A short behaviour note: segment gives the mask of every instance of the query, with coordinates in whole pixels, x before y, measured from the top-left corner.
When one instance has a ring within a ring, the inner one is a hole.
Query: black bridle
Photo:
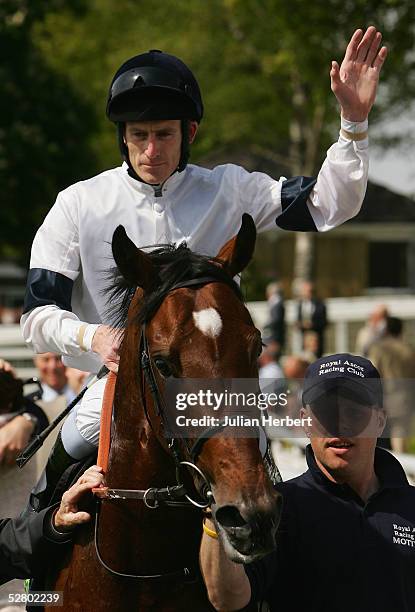
[[[114,501],[135,500],[142,500],[147,508],[153,510],[159,508],[160,504],[176,507],[192,507],[202,510],[208,509],[214,501],[210,483],[208,479],[196,464],[197,459],[206,441],[224,429],[225,425],[224,420],[220,420],[218,424],[203,431],[190,446],[184,436],[180,439],[185,448],[190,461],[184,458],[177,438],[172,437],[168,444],[168,449],[175,463],[177,484],[160,488],[152,487],[145,490],[129,489],[107,489],[106,498]],[[153,429],[146,402],[146,384],[150,392],[156,412],[164,427],[166,420],[166,408],[163,396],[158,386],[152,364],[146,332],[146,323],[142,324],[140,339],[139,359],[141,376],[141,392],[144,412],[149,425]],[[97,498],[94,539],[97,557],[104,568],[112,574],[119,577],[147,580],[181,580],[185,582],[193,582],[197,577],[197,572],[186,567],[180,570],[164,574],[138,575],[118,572],[107,565],[103,560],[98,547],[99,515],[102,500]],[[181,471],[183,467],[193,470],[203,482],[199,491],[200,501],[196,501],[190,497],[181,479]],[[176,289],[205,285],[214,282],[224,282],[216,278],[208,276],[184,281],[171,287],[170,292]],[[269,476],[274,483],[282,480],[268,447],[263,459]]]
[[[129,499],[142,499],[150,509],[154,509],[157,505],[150,506],[146,503],[150,498],[155,502],[159,501],[171,505],[188,505],[185,501],[177,502],[178,498],[185,498],[189,504],[201,509],[207,509],[212,503],[213,497],[208,479],[195,464],[205,442],[211,437],[223,430],[225,426],[225,420],[220,420],[218,424],[208,428],[201,433],[191,446],[187,443],[187,439],[183,437],[181,441],[185,447],[191,462],[183,457],[177,438],[171,438],[168,445],[168,450],[175,462],[177,485],[160,489],[152,488],[145,490],[115,489],[108,489],[108,497],[112,499],[124,500]],[[154,431],[147,407],[145,382],[151,394],[156,413],[165,428],[167,410],[163,396],[158,386],[151,359],[146,331],[146,323],[142,323],[139,347],[139,360],[141,371],[144,375],[141,379],[141,393],[144,413],[150,428]],[[202,502],[193,500],[188,496],[181,481],[180,472],[183,465],[195,471],[202,478],[204,485],[200,493]],[[213,277],[200,277],[176,284],[169,290],[198,286],[220,281]]]
[[[177,507],[194,507],[201,510],[205,510],[210,507],[214,500],[209,480],[195,463],[206,440],[222,430],[226,426],[221,420],[218,425],[209,428],[202,432],[190,447],[186,438],[181,438],[191,462],[183,457],[177,438],[171,438],[168,444],[168,449],[175,463],[177,484],[160,488],[152,487],[145,490],[133,489],[108,489],[105,498],[115,501],[134,500],[142,500],[147,508],[154,510],[158,508],[160,504]],[[146,384],[151,394],[155,410],[163,425],[166,421],[166,408],[163,396],[159,389],[152,365],[146,332],[146,326],[144,322],[141,329],[139,362],[141,367],[141,392],[144,412],[149,425],[153,429],[146,402]],[[164,574],[138,575],[118,572],[110,567],[103,561],[98,544],[99,520],[102,499],[97,498],[94,541],[97,557],[104,568],[112,574],[120,577],[147,580],[170,580],[181,579],[186,582],[195,580],[195,572],[186,567],[180,570]],[[181,471],[183,467],[195,471],[202,481],[202,485],[199,492],[200,502],[191,498],[181,480]],[[169,290],[198,286],[221,281],[213,277],[201,277],[176,284]]]
[[[186,493],[185,496],[188,502],[199,508],[204,509],[210,506],[213,500],[213,495],[210,489],[210,485],[207,478],[196,464],[197,459],[205,442],[210,438],[224,429],[225,425],[225,420],[220,420],[218,424],[205,429],[190,446],[186,438],[182,436],[181,441],[184,446],[191,461],[184,459],[181,452],[180,446],[176,437],[171,437],[168,447],[175,462],[177,483],[181,484],[180,474],[181,466],[185,465],[197,472],[204,482],[204,487],[199,493],[204,501],[201,503],[191,499]],[[145,323],[142,327],[140,344],[141,366],[144,376],[146,382],[150,391],[157,414],[163,425],[166,423],[166,417],[167,409],[162,395],[159,390],[152,366],[146,333]],[[151,422],[149,418],[145,400],[145,388],[142,386],[143,407],[148,421],[151,427]],[[189,285],[185,284],[180,287]],[[213,279],[208,281],[213,282]]]

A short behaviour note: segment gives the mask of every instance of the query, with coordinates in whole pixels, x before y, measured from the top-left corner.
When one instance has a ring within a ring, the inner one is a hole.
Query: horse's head
[[[208,379],[257,378],[257,357],[261,350],[261,338],[242,300],[238,285],[232,279],[248,265],[254,251],[256,232],[252,218],[245,214],[239,233],[223,247],[216,258],[210,258],[193,253],[185,247],[164,247],[147,253],[135,246],[121,226],[115,231],[112,244],[114,257],[121,275],[134,293],[129,310],[124,342],[138,366],[139,343],[144,341],[149,354],[156,383],[162,398],[167,378]],[[213,493],[212,513],[227,554],[233,561],[248,562],[271,551],[275,545],[275,536],[280,516],[281,496],[275,491],[264,467],[257,438],[224,436],[219,428],[211,431],[205,438],[178,441],[181,458],[196,464],[206,477]],[[167,450],[167,439],[163,436],[155,396],[147,401],[152,426],[162,446]],[[194,471],[195,486],[200,490],[201,481]],[[120,371],[124,365],[121,357]],[[191,453],[197,445],[197,453]]]

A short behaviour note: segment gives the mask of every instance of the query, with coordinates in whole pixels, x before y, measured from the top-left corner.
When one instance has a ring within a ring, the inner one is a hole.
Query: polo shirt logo
[[[414,547],[415,545],[415,527],[410,526],[406,525],[402,526],[402,525],[393,524],[394,533],[393,538],[393,543],[405,546]]]

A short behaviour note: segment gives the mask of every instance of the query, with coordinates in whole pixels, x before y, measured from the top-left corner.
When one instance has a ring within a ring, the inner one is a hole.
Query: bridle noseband
[[[134,500],[142,500],[148,509],[154,510],[159,508],[160,504],[176,507],[193,507],[204,511],[211,506],[214,500],[209,480],[196,463],[205,442],[225,428],[225,422],[222,418],[217,424],[204,430],[190,446],[183,436],[181,440],[191,461],[184,459],[176,437],[171,438],[168,444],[168,450],[175,461],[177,484],[160,488],[150,487],[146,490],[128,489],[106,489],[103,498],[115,501]],[[166,407],[153,370],[146,331],[146,323],[142,324],[140,339],[140,352],[139,359],[141,375],[141,393],[144,412],[149,425],[153,430],[146,403],[146,392],[145,385],[147,385],[152,397],[155,410],[163,425],[166,421]],[[136,575],[118,572],[107,565],[102,559],[98,545],[99,516],[101,503],[101,499],[97,496],[97,501],[94,538],[97,557],[105,569],[115,576],[145,580],[175,580],[180,579],[185,582],[193,582],[197,577],[196,572],[186,567],[177,571],[163,574],[143,575]],[[181,471],[183,467],[195,471],[203,482],[199,491],[200,501],[196,501],[190,497],[181,479]],[[224,282],[217,278],[206,276],[183,281],[170,288],[169,292],[177,289],[204,285],[215,282]],[[274,483],[282,480],[268,447],[264,457],[264,464],[271,479]]]
[[[210,507],[214,500],[209,480],[202,471],[195,463],[206,440],[222,430],[226,426],[222,422],[202,432],[191,447],[185,438],[181,439],[186,448],[190,461],[183,458],[177,438],[171,438],[168,445],[168,450],[175,461],[177,485],[160,488],[152,487],[145,490],[129,489],[106,489],[102,498],[97,497],[94,538],[97,558],[106,570],[119,577],[147,580],[168,580],[181,579],[186,582],[194,581],[194,573],[188,568],[165,574],[143,575],[136,575],[118,572],[110,567],[103,561],[98,544],[99,518],[102,499],[109,499],[114,501],[135,500],[142,500],[148,509],[156,510],[161,504],[177,507],[193,507],[204,510]],[[141,367],[141,392],[144,412],[149,425],[153,429],[146,404],[146,393],[145,384],[147,385],[152,397],[155,410],[163,425],[166,419],[166,409],[164,399],[159,389],[152,366],[146,332],[146,326],[144,322],[141,329],[139,362]],[[181,480],[181,470],[183,466],[196,472],[203,482],[201,489],[199,493],[201,500],[197,501],[191,498]],[[198,286],[221,281],[213,277],[200,277],[176,284],[169,290]]]
[[[181,441],[185,447],[190,461],[183,457],[181,451],[177,438],[171,437],[168,448],[175,462],[177,484],[183,486],[181,481],[180,474],[182,466],[190,468],[200,476],[203,482],[203,486],[199,493],[203,501],[202,502],[194,500],[184,491],[184,497],[191,504],[201,509],[206,509],[213,503],[213,495],[208,478],[205,475],[195,463],[200,453],[205,442],[211,437],[223,430],[225,426],[225,422],[221,420],[218,424],[203,431],[190,447],[186,438],[182,436]],[[144,323],[141,330],[140,347],[140,354],[141,368],[146,382],[152,396],[154,406],[159,417],[163,425],[165,424],[167,411],[163,396],[159,390],[151,362],[145,323]],[[195,279],[179,285],[174,286],[174,288],[193,286],[196,284],[206,284],[217,280],[206,276],[204,279]],[[142,387],[142,397],[143,405],[147,420],[151,426],[146,405],[144,384]]]

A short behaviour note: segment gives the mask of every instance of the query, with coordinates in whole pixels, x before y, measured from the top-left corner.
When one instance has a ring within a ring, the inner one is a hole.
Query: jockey
[[[258,172],[250,173],[237,165],[227,164],[210,170],[188,163],[189,151],[203,116],[203,104],[198,83],[189,68],[178,58],[155,49],[129,59],[117,71],[110,86],[106,111],[108,118],[116,124],[123,164],[90,179],[75,184],[61,192],[37,233],[33,243],[24,310],[21,322],[23,337],[36,353],[51,352],[62,354],[67,365],[95,373],[104,365],[117,372],[119,339],[109,324],[105,294],[108,271],[114,264],[110,246],[114,229],[121,223],[137,246],[186,242],[190,249],[212,256],[238,231],[243,212],[253,216],[258,232],[273,228],[302,231],[328,231],[359,213],[366,189],[368,169],[368,115],[375,99],[379,73],[386,56],[386,47],[379,49],[381,36],[372,25],[365,33],[358,29],[351,39],[341,68],[334,61],[330,72],[332,88],[341,106],[341,127],[338,141],[331,146],[317,178],[299,177],[277,180]],[[64,424],[37,492],[34,504],[41,507],[41,490],[45,494],[68,463],[81,459],[95,450],[98,442],[101,405],[105,383],[103,379],[92,386]]]

